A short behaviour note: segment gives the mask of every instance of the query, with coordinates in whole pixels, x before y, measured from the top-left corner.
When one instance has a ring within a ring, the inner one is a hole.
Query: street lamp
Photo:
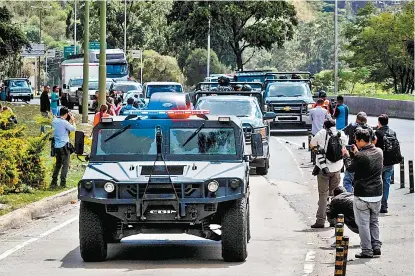
[[[31,8],[34,9],[39,9],[39,44],[43,43],[42,42],[41,30],[42,28],[42,17],[41,13],[43,9],[50,9],[53,7],[49,5],[47,6],[37,6],[31,5]],[[40,56],[38,58],[38,80],[37,82],[38,92],[40,92]]]

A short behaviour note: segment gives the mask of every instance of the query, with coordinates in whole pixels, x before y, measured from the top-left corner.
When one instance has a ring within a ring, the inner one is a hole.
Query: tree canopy
[[[294,6],[287,2],[283,1],[246,1],[232,2],[214,1],[210,2],[206,1],[198,1],[194,2],[175,2],[171,12],[168,17],[169,22],[174,24],[175,35],[181,43],[184,37],[188,42],[193,42],[199,47],[203,47],[206,43],[207,36],[209,29],[208,25],[209,18],[211,22],[211,34],[214,42],[213,47],[214,50],[221,47],[233,53],[236,63],[238,69],[243,69],[243,65],[250,59],[243,61],[243,54],[245,50],[249,48],[270,50],[275,45],[282,47],[285,41],[291,39],[294,32],[294,28],[298,23]]]

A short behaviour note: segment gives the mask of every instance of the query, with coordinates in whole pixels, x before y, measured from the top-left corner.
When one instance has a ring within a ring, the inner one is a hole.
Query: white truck
[[[83,80],[83,62],[74,62],[74,60],[67,60],[61,63],[61,85],[63,88],[63,94],[60,96],[67,98],[67,107],[71,109],[76,105],[78,105],[79,100],[77,97],[77,93],[78,88],[82,86]],[[95,63],[89,63],[89,79],[97,79],[99,75],[99,64]]]

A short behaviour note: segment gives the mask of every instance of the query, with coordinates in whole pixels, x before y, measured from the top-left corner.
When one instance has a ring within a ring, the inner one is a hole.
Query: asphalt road
[[[110,246],[108,260],[102,263],[84,263],[80,257],[78,237],[78,204],[66,206],[41,219],[31,222],[24,227],[0,234],[0,276],[59,275],[77,275],[81,276],[100,275],[177,275],[189,276],[198,275],[273,275],[289,276],[300,275],[334,275],[334,251],[329,247],[333,240],[334,228],[312,230],[308,227],[313,223],[317,204],[317,190],[316,179],[311,174],[312,167],[309,161],[309,151],[300,148],[303,142],[307,142],[307,137],[303,134],[298,135],[280,134],[271,137],[271,166],[269,174],[265,177],[251,175],[251,227],[252,239],[248,246],[249,255],[245,263],[226,263],[222,261],[220,243],[209,241],[186,235],[138,235],[126,239],[120,244]],[[381,258],[368,260],[355,260],[353,256],[359,252],[359,237],[345,228],[345,234],[350,236],[351,240],[349,255],[348,275],[380,276],[385,275],[411,275],[414,270],[414,207],[413,194],[409,194],[407,188],[399,190],[399,183],[391,187],[390,203],[390,213],[381,217],[381,237],[383,245]],[[391,127],[396,130],[400,139],[405,157],[413,159],[413,121],[391,119]],[[375,124],[377,118],[370,118],[368,123]]]

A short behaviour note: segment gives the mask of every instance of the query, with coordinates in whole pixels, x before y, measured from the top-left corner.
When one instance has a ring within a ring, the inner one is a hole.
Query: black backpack
[[[326,139],[327,148],[326,151],[326,159],[332,162],[336,162],[342,159],[342,144],[340,136],[342,135],[339,131],[335,136],[330,130],[327,130]],[[331,137],[327,140],[328,135],[329,136]]]
[[[402,161],[402,157],[400,147],[400,145],[395,133],[391,130],[388,130],[384,133],[383,138],[383,146],[384,164],[387,166],[394,165],[399,163]]]

